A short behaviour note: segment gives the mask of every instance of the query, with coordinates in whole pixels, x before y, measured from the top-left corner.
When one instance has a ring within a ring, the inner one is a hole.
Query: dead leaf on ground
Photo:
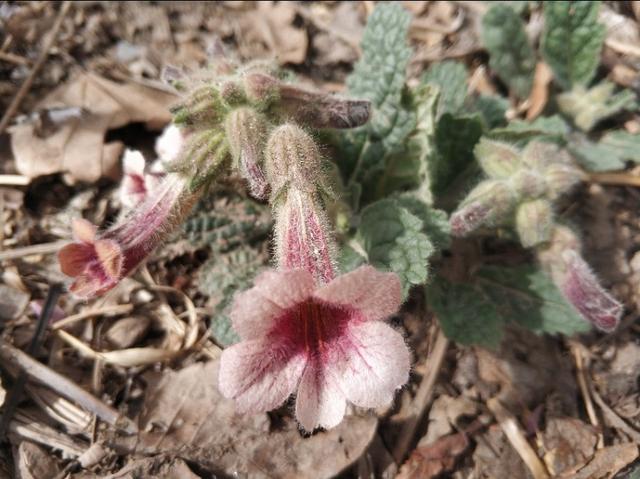
[[[482,478],[501,479],[528,478],[532,477],[524,462],[508,440],[498,425],[490,427],[485,433],[480,436],[473,454],[474,472],[474,477]]]
[[[313,45],[315,52],[314,63],[321,66],[343,63],[354,63],[359,57],[359,47],[364,27],[357,2],[340,2],[333,8],[323,3],[314,4],[309,7],[309,11],[304,16],[314,23],[321,31],[313,36]]]
[[[426,435],[420,441],[417,447],[426,446],[453,432],[456,425],[460,417],[465,416],[473,416],[477,413],[478,407],[476,403],[468,397],[463,395],[455,397],[444,394],[435,399],[431,407],[429,414],[429,424]]]
[[[0,322],[2,322],[15,319],[23,313],[29,304],[30,295],[22,291],[0,283]]]
[[[603,448],[597,451],[591,460],[588,461],[584,467],[578,468],[577,474],[575,469],[559,476],[562,479],[608,479],[612,478],[622,469],[633,461],[638,457],[638,444],[627,443]]]
[[[105,143],[105,134],[110,129],[118,128],[133,122],[142,122],[150,129],[159,129],[171,120],[171,116],[168,107],[176,101],[176,96],[165,88],[135,82],[117,83],[92,73],[81,73],[51,93],[38,105],[38,109],[43,111],[68,107],[77,107],[83,111],[81,117],[71,118],[50,135],[42,137],[38,136],[35,124],[30,122],[19,124],[11,129],[11,144],[18,172],[30,178],[60,172],[67,172],[73,180],[92,182],[104,176],[116,176],[123,145],[118,142]]]
[[[547,103],[549,96],[549,86],[553,78],[553,74],[550,68],[543,62],[538,62],[535,70],[532,90],[528,98],[529,108],[526,115],[527,120],[533,120],[542,113]]]
[[[57,463],[48,451],[37,445],[28,441],[22,441],[15,452],[15,477],[18,479],[40,479],[48,477],[54,477],[58,474],[59,468]]]
[[[212,361],[205,363],[197,363],[176,372],[166,371],[158,382],[151,381],[145,396],[145,404],[139,420],[140,436],[122,444],[133,448],[140,453],[173,453],[208,470],[215,469],[225,474],[256,478],[270,477],[289,478],[326,478],[334,476],[357,460],[369,445],[376,431],[377,420],[374,416],[347,417],[341,425],[331,430],[318,432],[309,437],[302,437],[294,421],[285,417],[278,421],[278,426],[274,427],[266,414],[256,415],[242,415],[237,413],[233,402],[222,397],[217,388],[218,361]]]
[[[105,476],[104,479],[154,479],[158,478],[167,479],[200,479],[200,477],[194,473],[181,458],[160,455],[158,456],[140,459],[135,460],[116,473]]]
[[[270,53],[274,54],[280,64],[292,63],[297,64],[304,62],[307,53],[308,43],[307,32],[292,25],[297,13],[297,6],[292,2],[257,2],[257,9],[247,13],[240,21],[243,32],[243,42],[259,41],[265,44]]]
[[[544,459],[549,471],[554,475],[560,474],[578,465],[583,464],[592,457],[595,451],[598,438],[597,432],[594,427],[574,418],[550,418],[547,423],[543,436],[543,441],[546,452]]]

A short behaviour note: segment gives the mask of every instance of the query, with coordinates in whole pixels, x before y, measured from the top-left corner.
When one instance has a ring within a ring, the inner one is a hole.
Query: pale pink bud
[[[508,184],[499,180],[485,180],[475,187],[450,218],[451,234],[455,236],[465,236],[481,226],[491,226],[503,222],[513,210],[517,199]]]
[[[125,208],[129,209],[143,202],[159,185],[163,176],[162,173],[147,172],[145,160],[142,154],[138,151],[126,149],[123,159],[123,177],[120,188],[120,199],[122,204]]]
[[[264,115],[248,107],[234,109],[228,116],[225,123],[226,135],[230,151],[242,175],[248,182],[251,194],[257,199],[265,200],[269,192],[269,185],[263,171],[263,152],[269,125]]]
[[[169,163],[177,160],[185,144],[186,136],[184,132],[179,127],[174,124],[169,124],[163,131],[161,135],[157,139],[155,145],[155,150],[159,160],[163,163]]]
[[[521,166],[520,153],[517,149],[508,144],[482,137],[474,149],[474,153],[481,167],[489,177],[499,179],[507,178],[514,174]]]
[[[105,231],[98,233],[97,228],[85,220],[76,219],[73,224],[74,242],[62,248],[58,254],[60,266],[63,273],[76,279],[69,289],[80,297],[88,298],[102,294],[116,286],[121,279],[131,273],[180,222],[188,213],[199,196],[189,186],[189,179],[177,174],[169,174],[147,198],[127,215]]]

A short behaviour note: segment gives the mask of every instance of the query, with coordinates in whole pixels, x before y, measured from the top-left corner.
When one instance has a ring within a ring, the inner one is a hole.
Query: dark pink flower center
[[[285,311],[277,321],[276,325],[271,334],[286,342],[297,352],[304,352],[309,355],[323,358],[332,344],[345,339],[345,331],[348,324],[354,321],[358,322],[363,321],[361,314],[353,308],[325,303],[311,298]]]

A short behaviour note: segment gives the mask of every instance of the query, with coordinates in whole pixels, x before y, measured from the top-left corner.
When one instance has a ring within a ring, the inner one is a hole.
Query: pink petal
[[[306,364],[306,356],[296,354],[285,346],[280,347],[272,341],[260,340],[243,341],[224,350],[220,359],[219,388],[223,396],[235,400],[238,409],[242,412],[264,412],[280,406],[296,388]]]
[[[396,389],[408,382],[410,366],[410,354],[402,335],[383,322],[366,322],[350,326],[346,339],[335,345],[327,367],[332,375],[338,379],[342,390],[349,401],[358,406],[372,408],[389,404],[393,399]]]
[[[242,339],[255,339],[263,336],[274,326],[275,321],[282,312],[303,301],[310,296],[314,288],[313,278],[308,272],[301,270],[292,270],[288,271],[265,271],[256,278],[254,287],[236,295],[230,315],[234,329]]]
[[[317,427],[332,428],[341,422],[345,414],[346,402],[343,394],[334,379],[326,375],[318,364],[308,363],[299,386],[296,399],[296,417],[298,421],[305,430],[311,431]]]
[[[123,161],[123,170],[126,175],[136,175],[143,176],[146,164],[145,160],[141,152],[136,150],[127,149],[124,154]]]
[[[122,251],[118,244],[112,240],[97,240],[95,243],[95,251],[98,259],[106,275],[111,279],[117,280],[121,276],[123,261]]]
[[[90,222],[84,219],[80,218],[74,218],[72,221],[72,228],[74,239],[81,242],[86,243],[92,243],[96,237],[97,227]]]
[[[90,260],[95,259],[95,250],[93,246],[85,243],[71,243],[60,249],[58,253],[58,258],[61,270],[65,275],[73,277],[81,275],[85,270]]]
[[[381,272],[370,266],[362,266],[353,271],[338,277],[315,292],[314,296],[328,303],[349,306],[360,311],[367,320],[382,320],[397,312],[402,302],[402,290],[400,280],[396,274]]]

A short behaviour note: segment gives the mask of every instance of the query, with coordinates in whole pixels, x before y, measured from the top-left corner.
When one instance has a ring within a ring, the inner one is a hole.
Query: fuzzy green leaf
[[[444,113],[456,114],[460,112],[463,106],[467,92],[467,71],[462,63],[451,61],[432,64],[422,77],[422,84],[436,86],[440,93],[438,101],[437,114],[438,119]]]
[[[600,55],[605,35],[605,27],[597,22],[600,1],[549,1],[544,3],[545,28],[542,38],[542,53],[546,61],[553,71],[557,81],[563,89],[569,90],[576,85],[587,85],[593,79],[600,60]]]
[[[452,339],[463,344],[478,344],[489,347],[497,347],[502,337],[503,326],[509,323],[514,323],[538,333],[573,335],[588,331],[590,327],[563,298],[560,292],[548,276],[542,270],[530,265],[510,267],[487,266],[477,272],[471,283],[451,283],[441,278],[429,285],[427,292],[428,303],[436,313],[445,334]]]
[[[400,205],[408,210],[423,222],[423,227],[422,232],[426,234],[437,250],[448,248],[451,240],[449,219],[447,213],[442,210],[434,208],[422,200],[414,193],[405,193],[395,198]]]
[[[488,134],[491,138],[505,141],[518,142],[530,140],[534,138],[544,140],[560,142],[564,141],[565,136],[569,133],[569,126],[558,114],[550,117],[540,117],[531,122],[522,120],[513,120],[505,127],[492,129]]]
[[[432,192],[437,196],[446,190],[455,178],[459,176],[474,160],[473,150],[482,133],[482,121],[478,115],[462,117],[455,117],[446,112],[437,123],[435,134],[435,143],[436,149],[429,161],[428,165],[430,176]]]
[[[428,275],[427,263],[429,257],[434,253],[434,248],[427,235],[423,233],[424,222],[402,206],[394,199],[385,199],[371,204],[363,210],[356,238],[362,248],[366,252],[368,261],[377,268],[392,271],[399,275],[403,284],[404,294],[408,292],[410,286],[425,283]]]
[[[528,40],[522,20],[512,8],[503,4],[497,4],[492,6],[482,19],[482,37],[484,44],[490,55],[490,66],[519,98],[526,98],[531,90],[536,62],[535,54]]]
[[[495,95],[480,95],[475,101],[473,105],[474,110],[478,112],[481,116],[487,129],[490,129],[500,127],[506,124],[506,112],[509,107],[509,101],[502,97]]]
[[[633,134],[623,131],[615,131],[605,134],[598,143],[591,142],[584,137],[575,137],[568,145],[568,149],[578,161],[586,170],[596,172],[621,170],[625,168],[627,161],[631,161],[636,163],[640,163],[640,135]]]

